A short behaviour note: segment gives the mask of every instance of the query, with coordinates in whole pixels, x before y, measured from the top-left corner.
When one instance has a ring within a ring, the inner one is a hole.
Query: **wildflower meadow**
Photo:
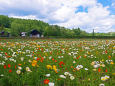
[[[113,39],[0,39],[0,86],[115,86],[115,40]]]

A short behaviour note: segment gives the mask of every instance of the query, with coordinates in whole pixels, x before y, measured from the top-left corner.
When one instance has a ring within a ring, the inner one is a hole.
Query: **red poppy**
[[[61,65],[65,63],[63,62],[62,60],[60,63]]]
[[[4,69],[6,69],[6,67],[8,66],[4,65]]]
[[[62,65],[60,62],[59,65]]]
[[[79,59],[79,57],[76,58]]]
[[[98,68],[98,72],[101,72],[101,68]]]
[[[43,48],[41,48],[42,53],[43,52]]]
[[[107,68],[105,71],[106,72],[108,72]]]
[[[57,60],[54,61],[57,62]]]
[[[8,68],[12,67],[10,66],[12,65],[8,64]]]
[[[9,58],[12,56],[7,56]]]
[[[57,80],[62,80],[60,78]]]
[[[16,70],[16,66],[15,64],[15,68]]]
[[[54,61],[54,58],[51,59]]]
[[[3,50],[2,48],[1,51]]]
[[[106,55],[108,53],[106,49],[105,51]]]
[[[46,78],[44,81],[44,84],[48,84],[49,82],[48,78],[47,80]]]
[[[76,58],[79,59],[81,57],[79,56]]]
[[[10,68],[9,73],[13,71],[11,70]]]
[[[6,57],[7,55],[7,53],[5,52]]]
[[[39,58],[35,59],[38,61],[41,59]]]
[[[41,57],[42,60],[45,60],[43,59],[45,58]]]
[[[43,62],[42,58],[41,60],[40,58],[40,62]]]
[[[63,66],[58,66],[61,67]]]

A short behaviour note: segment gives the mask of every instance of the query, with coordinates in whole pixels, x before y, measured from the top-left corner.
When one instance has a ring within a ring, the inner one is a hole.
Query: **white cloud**
[[[9,17],[10,16],[17,18],[32,19],[39,19],[44,21],[47,22],[60,25],[60,26],[64,26],[70,28],[76,27],[80,27],[89,32],[91,32],[93,28],[94,28],[98,29],[95,31],[100,32],[98,31],[102,32],[115,31],[115,28],[112,27],[115,26],[115,15],[110,15],[110,11],[107,9],[110,7],[103,7],[102,4],[98,3],[97,4],[97,0],[0,0],[0,11],[3,12],[4,12],[4,10],[8,11],[9,13]],[[75,13],[78,9],[79,11],[79,6],[82,6],[83,8],[87,8],[88,12],[79,12]],[[22,13],[16,13],[19,11],[17,10],[22,11]],[[22,15],[23,13],[23,12],[27,12],[27,14]],[[114,6],[114,4],[111,5]],[[10,14],[14,14],[12,15],[10,15]]]
[[[114,8],[115,8],[115,1],[114,4],[113,2],[111,6]]]
[[[29,19],[33,20],[37,19],[37,17],[33,15],[23,16],[16,16],[11,14],[10,16],[9,14],[9,17],[18,18],[25,19]]]

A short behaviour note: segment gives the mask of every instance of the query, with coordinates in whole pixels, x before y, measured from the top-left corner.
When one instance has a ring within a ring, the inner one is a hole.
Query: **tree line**
[[[11,18],[7,16],[3,15],[0,15],[0,32],[5,31],[6,33],[8,32],[10,33],[12,37],[19,37],[21,32],[27,32],[27,36],[29,36],[30,32],[34,29],[38,30],[38,31],[46,37],[58,37],[71,38],[81,36],[93,36],[91,35],[100,36],[115,36],[115,32],[107,33],[88,33],[82,30],[78,27],[79,28],[68,29],[70,28],[61,27],[57,25],[51,25],[42,21],[38,20],[24,19],[15,18]]]

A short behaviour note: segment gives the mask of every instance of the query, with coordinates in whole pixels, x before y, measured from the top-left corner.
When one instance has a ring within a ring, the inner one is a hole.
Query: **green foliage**
[[[11,33],[11,36],[14,37],[19,37],[22,31],[23,32],[27,32],[27,36],[29,36],[31,31],[34,29],[38,30],[38,31],[46,37],[56,37],[69,38],[73,38],[81,36],[92,36],[92,34],[95,36],[115,36],[115,32],[105,33],[88,33],[84,31],[82,31],[79,27],[77,28],[70,29],[63,27],[62,27],[55,25],[49,25],[49,24],[39,20],[40,21],[36,20],[25,19],[11,18],[7,17],[9,16],[0,15],[0,32],[5,30],[7,32]]]
[[[1,24],[0,31],[0,32],[4,30],[4,26],[2,25]]]
[[[0,15],[0,26],[2,26],[2,25],[7,28],[11,27],[10,26],[10,21],[8,17],[9,16]]]

